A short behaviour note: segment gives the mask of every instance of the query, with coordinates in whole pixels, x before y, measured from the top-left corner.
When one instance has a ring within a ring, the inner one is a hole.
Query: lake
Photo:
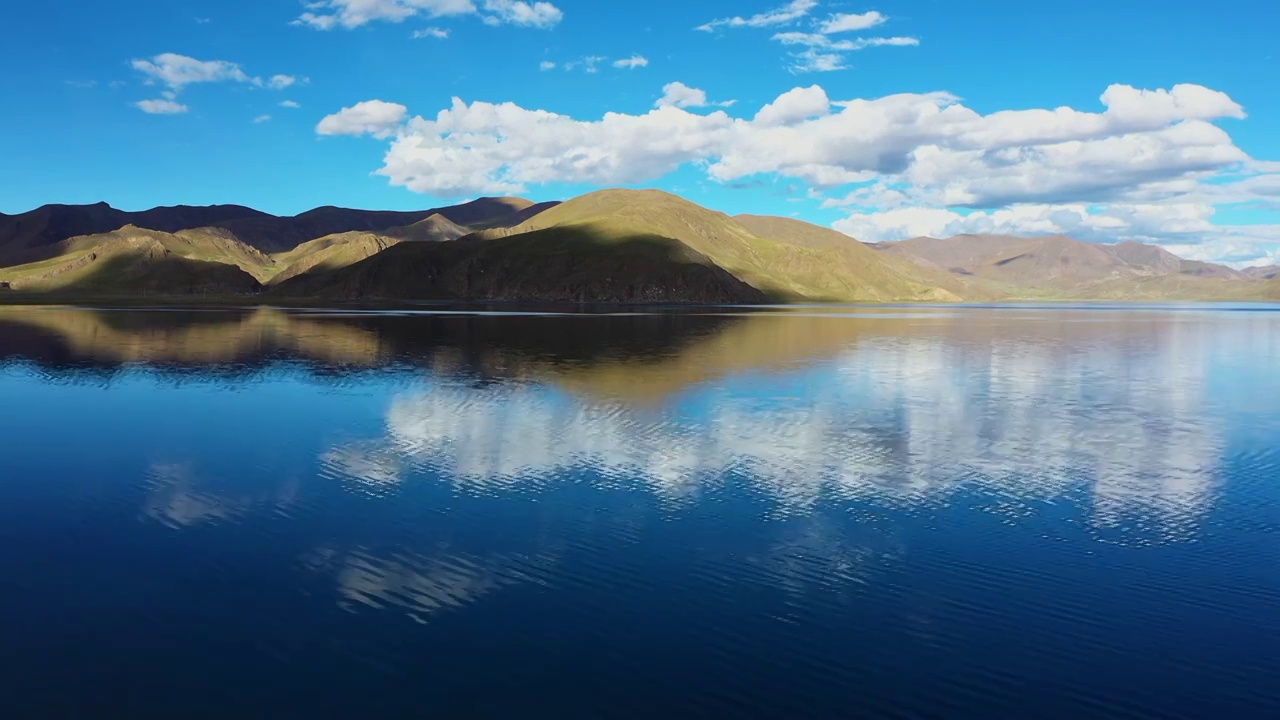
[[[1258,306],[720,308],[597,314],[430,308],[400,311],[0,308],[0,694],[6,717],[264,717],[1277,718],[1280,707],[1280,311]]]

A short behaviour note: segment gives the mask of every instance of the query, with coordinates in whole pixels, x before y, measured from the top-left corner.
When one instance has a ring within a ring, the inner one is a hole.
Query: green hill
[[[997,298],[998,294],[936,269],[926,267],[905,258],[886,255],[840,232],[794,219],[771,216],[739,215],[733,219],[757,236],[785,244],[805,253],[816,261],[830,258],[839,261],[828,264],[815,262],[808,270],[814,282],[821,282],[841,298],[863,301],[888,301],[925,300],[929,301],[988,300]]]
[[[0,277],[16,291],[59,293],[69,295],[232,295],[256,292],[261,286],[258,278],[269,273],[272,259],[220,232],[188,231],[173,234],[127,227],[111,233],[70,239],[59,244],[59,256],[50,259],[0,271]]]
[[[769,237],[761,237],[736,220],[664,192],[652,190],[606,190],[585,195],[547,209],[517,226],[480,232],[443,247],[400,247],[305,286],[282,286],[279,292],[357,297],[473,297],[491,299],[632,300],[712,302],[717,296],[732,300],[821,301],[956,300],[957,294],[922,281],[930,274],[909,263],[888,261],[851,238],[793,220],[762,231]],[[702,276],[713,286],[704,294],[688,282]]]
[[[435,214],[408,226],[390,229],[382,233],[354,232],[334,234],[304,243],[291,251],[277,254],[272,258],[281,269],[270,281],[279,283],[304,274],[333,271],[354,264],[401,242],[442,242],[455,240],[469,233],[468,229],[439,214]]]
[[[450,243],[400,243],[351,266],[327,272],[305,274],[281,282],[271,290],[274,295],[287,298],[368,299],[455,299],[544,301],[749,303],[767,301],[770,297],[738,279],[686,245],[662,236],[633,234],[623,237],[605,237],[580,228],[555,228],[492,238],[474,235]]]

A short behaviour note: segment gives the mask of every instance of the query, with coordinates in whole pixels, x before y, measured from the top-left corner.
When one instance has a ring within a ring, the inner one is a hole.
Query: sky
[[[518,195],[535,201],[562,199],[603,187],[658,187],[722,212],[790,215],[872,241],[966,233],[1062,234],[1103,243],[1131,239],[1159,244],[1186,257],[1243,265],[1280,264],[1280,66],[1273,56],[1280,6],[1258,0],[1115,0],[1041,4],[1010,0],[699,0],[191,0],[4,3],[0,83],[0,212],[14,214],[48,203],[108,203],[130,211],[161,205],[235,203],[289,215],[322,205],[407,210],[451,204],[483,195]]]

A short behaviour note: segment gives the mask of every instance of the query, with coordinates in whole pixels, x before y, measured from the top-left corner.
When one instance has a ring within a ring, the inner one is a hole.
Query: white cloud
[[[552,61],[542,61],[539,65],[539,69],[543,71],[551,70],[556,68],[557,64]]]
[[[291,24],[310,27],[320,30],[329,30],[338,27],[349,29],[359,27],[370,22],[381,21],[397,23],[419,15],[432,18],[475,14],[477,9],[472,0],[319,0],[306,4],[307,10]]]
[[[596,56],[587,56],[579,60],[565,62],[560,65],[565,71],[571,71],[580,66],[583,68],[586,73],[594,73],[598,72],[598,64],[607,60],[605,56]]]
[[[145,100],[135,103],[136,107],[149,114],[179,114],[188,112],[189,108],[187,106],[169,99],[154,99],[150,100]]]
[[[238,64],[222,60],[204,61],[173,53],[163,53],[150,59],[136,59],[131,62],[132,67],[147,76],[153,82],[159,82],[178,92],[187,85],[196,83],[221,82],[261,83],[261,80],[247,75]]]
[[[871,239],[958,228],[1036,228],[1114,238],[1119,231],[1140,238],[1193,243],[1193,233],[1214,233],[1211,217],[1214,205],[1252,201],[1275,203],[1280,196],[1280,179],[1258,171],[1229,184],[1203,182],[1252,162],[1212,120],[1243,117],[1243,110],[1225,94],[1190,84],[1153,92],[1112,85],[1102,96],[1102,112],[1032,109],[979,114],[948,93],[904,94],[833,102],[819,85],[792,89],[747,118],[732,118],[721,110],[703,115],[687,110],[711,105],[704,90],[670,82],[654,110],[641,116],[610,112],[596,121],[511,105],[456,100],[432,119],[406,119],[406,108],[394,104],[371,121],[346,110],[321,122],[321,132],[395,136],[379,173],[412,190],[449,196],[522,191],[529,185],[556,182],[616,185],[655,180],[685,163],[699,166],[714,180],[725,182],[766,175],[802,180],[817,189],[864,184],[827,203],[849,207],[857,214],[840,227]],[[1266,231],[1241,231],[1232,242],[1266,249]]]
[[[627,58],[617,60],[613,62],[613,66],[617,68],[634,69],[647,66],[649,62],[646,58],[637,54]]]
[[[820,86],[814,85],[807,88],[795,88],[778,97],[774,102],[764,106],[755,116],[754,122],[762,126],[770,126],[787,125],[828,114],[830,110],[830,102],[826,93]]]
[[[665,107],[694,108],[710,106],[716,106],[726,108],[736,105],[737,100],[709,101],[707,95],[703,90],[690,87],[680,82],[673,82],[663,86],[663,96],[655,102],[655,107]]]
[[[702,107],[708,105],[707,93],[700,89],[690,87],[678,81],[667,84],[663,88],[663,96],[655,103],[656,107],[672,106],[681,108]]]
[[[272,116],[268,114],[264,114],[258,116],[254,118],[253,123],[258,124],[269,122],[272,118]]]
[[[478,101],[469,105],[455,98],[451,108],[440,112],[433,121],[415,117],[398,134],[379,173],[412,190],[450,196],[476,194],[479,188],[501,193],[516,192],[529,183],[564,181],[604,185],[625,184],[666,174],[692,158],[704,156],[714,148],[719,134],[733,122],[723,111],[702,117],[673,107],[661,107],[639,117],[611,112],[600,121],[586,122],[544,111],[530,111],[509,103],[498,105]]]
[[[282,74],[278,74],[273,76],[267,81],[266,85],[272,89],[284,89],[289,87],[300,81],[296,77]]]
[[[1180,182],[1183,175],[1216,170],[1248,159],[1221,129],[1204,120],[1239,115],[1241,111],[1227,96],[1194,86],[1176,86],[1172,91],[1144,92],[1112,86],[1103,97],[1104,105],[1118,101],[1117,109],[1091,113],[1068,109],[1004,111],[984,116],[972,111],[948,93],[904,94],[831,103],[820,86],[793,89],[765,107],[751,120],[734,120],[721,113],[701,117],[680,110],[708,105],[706,91],[671,82],[656,105],[674,112],[633,116],[610,112],[603,121],[581,121],[544,111],[527,110],[511,104],[467,103],[457,100],[439,115],[448,123],[422,121],[405,129],[420,142],[440,145],[459,161],[486,156],[479,148],[492,144],[517,146],[528,141],[531,157],[541,157],[540,144],[556,148],[561,138],[548,136],[554,131],[570,142],[604,125],[660,126],[679,116],[675,129],[698,138],[683,162],[704,162],[713,179],[728,181],[756,174],[774,173],[823,185],[865,181],[879,176],[896,177],[936,196],[943,204],[979,206],[1079,198],[1106,200],[1112,194],[1146,188],[1158,193],[1168,191],[1151,183]],[[589,156],[609,157],[629,141],[606,135],[592,148],[583,147],[578,166],[589,163]],[[415,137],[421,129],[445,133],[433,138]]]
[[[301,108],[300,104],[295,101],[291,100],[286,100],[279,103],[280,107],[294,109]]]
[[[860,14],[837,14],[833,16],[819,26],[819,32],[827,34],[865,30],[882,24],[889,19],[875,10]]]
[[[1266,263],[1269,258],[1280,257],[1280,225],[1218,225],[1213,222],[1215,210],[1212,204],[1175,201],[1161,203],[1059,204],[1020,204],[997,210],[957,212],[946,208],[904,206],[889,210],[855,214],[834,223],[834,228],[866,242],[890,241],[922,236],[949,237],[960,234],[1044,235],[1062,234],[1083,240],[1099,242],[1130,240],[1159,245],[1186,259],[1219,262],[1238,267]]]
[[[829,36],[817,33],[787,32],[775,34],[773,39],[788,45],[802,45],[826,50],[843,51],[858,51],[869,47],[892,46],[915,46],[920,45],[918,39],[909,37],[881,37],[861,38],[850,40],[832,40]]]
[[[233,82],[274,89],[283,89],[299,83],[306,84],[308,79],[282,74],[274,75],[267,79],[249,75],[236,63],[220,60],[202,61],[194,58],[173,53],[163,53],[150,59],[133,59],[130,66],[147,76],[147,84],[161,84],[169,88],[161,94],[167,99],[172,100],[189,84]]]
[[[812,31],[790,31],[773,34],[772,39],[787,45],[803,48],[792,53],[791,71],[796,73],[811,72],[827,72],[847,69],[847,53],[873,47],[895,46],[899,47],[919,45],[919,39],[912,37],[879,37],[848,39],[834,39],[831,35],[865,30],[885,24],[889,19],[877,10],[863,13],[842,13],[831,15],[825,20],[811,23]],[[696,28],[703,31],[711,31],[721,27],[749,27],[760,28],[790,25],[807,16],[818,3],[812,0],[795,0],[785,6],[749,17],[734,17],[712,21]]]
[[[758,28],[789,24],[808,15],[810,11],[819,4],[815,0],[793,0],[783,6],[745,18],[740,16],[713,20],[695,29],[709,32],[721,27],[745,27]]]
[[[484,11],[493,14],[483,17],[486,24],[510,24],[547,29],[553,27],[563,19],[563,12],[556,6],[548,2],[526,2],[518,0],[484,0]]]
[[[785,45],[806,47],[806,49],[792,55],[794,62],[791,68],[794,72],[826,72],[846,69],[844,62],[846,53],[873,47],[906,47],[919,45],[919,40],[911,37],[878,37],[836,40],[820,33],[787,32],[775,34],[773,39]]]
[[[325,117],[317,125],[316,132],[321,135],[371,135],[378,138],[390,137],[407,116],[407,108],[403,105],[376,100],[369,100],[344,109],[339,112]]]
[[[413,39],[431,38],[438,39],[446,39],[450,36],[448,30],[435,27],[430,27],[415,31],[411,34]]]

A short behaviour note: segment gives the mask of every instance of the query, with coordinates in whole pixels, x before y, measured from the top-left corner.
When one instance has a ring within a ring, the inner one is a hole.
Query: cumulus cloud
[[[889,19],[875,10],[860,14],[835,14],[819,26],[819,32],[827,34],[865,30],[882,24]]]
[[[552,61],[542,61],[539,65],[539,69],[543,71],[551,70],[557,68],[557,63]]]
[[[300,104],[295,101],[291,100],[286,100],[279,103],[280,107],[294,109],[301,108]]]
[[[715,106],[727,108],[736,105],[737,100],[709,101],[706,92],[700,89],[690,87],[678,81],[666,84],[663,88],[663,95],[654,103],[655,107],[664,107],[695,108],[710,106]]]
[[[707,105],[708,101],[706,92],[700,89],[690,87],[678,81],[667,84],[663,88],[663,95],[654,105],[658,107],[670,106],[682,108],[693,107],[703,107]]]
[[[830,102],[826,93],[820,86],[814,85],[807,88],[795,88],[778,97],[775,101],[764,106],[755,116],[754,122],[761,126],[777,126],[790,124],[829,114]]]
[[[188,112],[189,108],[185,105],[169,99],[153,99],[136,102],[134,106],[149,114],[179,114]]]
[[[469,177],[490,178],[469,189],[477,192],[533,182],[597,180],[607,185],[623,181],[648,165],[617,161],[643,152],[635,138],[657,135],[671,152],[658,154],[680,163],[703,162],[712,178],[727,182],[752,175],[774,173],[824,186],[866,181],[888,175],[931,193],[941,204],[979,207],[1029,202],[1106,199],[1144,189],[1160,194],[1158,183],[1177,182],[1248,159],[1224,131],[1206,120],[1243,115],[1239,107],[1225,95],[1197,86],[1178,86],[1170,91],[1141,91],[1117,85],[1103,94],[1104,112],[1025,110],[980,115],[946,93],[904,94],[831,103],[820,86],[793,89],[766,106],[751,120],[730,118],[722,112],[699,116],[683,110],[708,105],[705,91],[671,82],[657,104],[660,110],[639,116],[611,112],[599,121],[583,121],[542,110],[529,110],[512,104],[466,103],[457,98],[433,120],[418,118],[403,126],[387,163],[404,169],[409,156],[422,163],[438,154]],[[394,110],[379,117],[378,130],[389,134],[405,116],[405,107],[372,100],[368,107]],[[665,161],[644,174],[650,181],[669,166]],[[577,169],[558,177],[551,168]],[[353,112],[350,107],[324,123]],[[637,134],[613,134],[620,127]]]
[[[446,39],[450,36],[448,30],[435,27],[429,27],[424,29],[419,30],[412,32],[412,38],[417,39],[427,38],[442,39]]]
[[[612,64],[616,68],[634,69],[647,66],[649,62],[646,58],[637,54],[627,58],[616,60]]]
[[[754,28],[769,27],[790,24],[808,15],[818,4],[815,0],[793,0],[783,6],[747,17],[736,16],[728,18],[713,20],[695,29],[710,32],[722,27],[740,28],[745,27]]]
[[[1276,203],[1280,198],[1276,175],[1254,171],[1229,183],[1203,181],[1255,164],[1213,120],[1244,117],[1244,110],[1224,93],[1191,84],[1155,91],[1115,85],[1102,94],[1102,112],[1061,108],[978,113],[945,92],[834,101],[817,85],[789,90],[748,119],[690,111],[711,105],[705,90],[670,82],[653,110],[644,114],[607,113],[602,119],[582,120],[543,110],[457,99],[433,118],[410,118],[405,107],[377,101],[361,111],[380,110],[372,121],[349,108],[322,121],[323,134],[368,134],[394,138],[379,173],[412,190],[448,196],[524,191],[529,185],[556,182],[613,185],[652,181],[685,164],[697,165],[713,179],[724,183],[770,175],[803,181],[822,197],[839,188],[827,205],[850,208],[851,217],[839,229],[869,240],[968,231],[1054,232],[1192,243],[1198,232],[1221,238],[1211,217],[1215,205],[1251,200]],[[1232,238],[1236,246],[1266,250],[1264,231],[1251,231]]]
[[[403,105],[371,99],[343,109],[337,113],[327,116],[320,121],[316,128],[316,132],[321,135],[371,135],[377,138],[388,138],[407,117],[407,108]]]
[[[269,122],[272,118],[272,116],[268,114],[264,114],[258,116],[254,118],[253,123],[258,124]]]

